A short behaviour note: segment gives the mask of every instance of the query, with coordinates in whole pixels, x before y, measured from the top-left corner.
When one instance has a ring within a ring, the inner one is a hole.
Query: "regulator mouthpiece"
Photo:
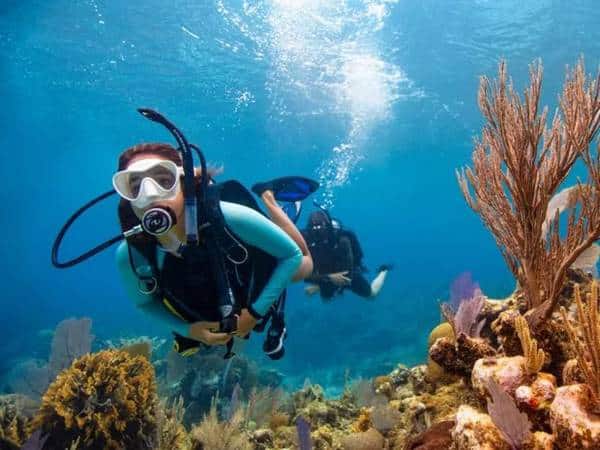
[[[160,236],[168,232],[176,223],[176,218],[172,210],[168,208],[156,207],[145,212],[142,218],[142,228],[148,233],[154,236]]]

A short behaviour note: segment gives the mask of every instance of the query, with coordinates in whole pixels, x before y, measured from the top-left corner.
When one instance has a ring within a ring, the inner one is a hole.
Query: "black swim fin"
[[[319,183],[309,178],[298,176],[287,176],[274,179],[273,180],[253,185],[251,189],[256,195],[261,196],[264,191],[269,190],[273,191],[274,196],[277,201],[293,203],[303,200],[319,188]]]

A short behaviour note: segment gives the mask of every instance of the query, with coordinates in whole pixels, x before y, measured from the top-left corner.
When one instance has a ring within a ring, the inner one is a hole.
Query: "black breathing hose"
[[[60,262],[58,256],[59,249],[65,234],[76,219],[87,210],[99,202],[112,195],[117,194],[114,189],[104,193],[88,202],[76,211],[67,221],[63,226],[57,236],[52,247],[52,252],[51,257],[53,265],[58,268],[68,268],[78,264],[84,261],[123,239],[125,235],[121,234],[97,246],[75,258],[64,262]]]

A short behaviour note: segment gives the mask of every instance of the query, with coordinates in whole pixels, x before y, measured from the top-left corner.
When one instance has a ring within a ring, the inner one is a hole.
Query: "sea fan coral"
[[[600,162],[597,155],[591,156],[590,145],[600,127],[600,74],[590,81],[586,76],[582,62],[567,75],[560,101],[560,112],[555,115],[549,129],[546,124],[547,111],[539,112],[542,78],[541,63],[530,69],[530,85],[521,101],[507,76],[506,65],[501,62],[497,82],[493,85],[486,77],[482,78],[478,97],[480,108],[487,122],[473,154],[473,166],[457,174],[461,188],[469,206],[480,215],[487,228],[492,232],[508,266],[524,291],[529,309],[537,308],[531,320],[536,323],[549,318],[558,301],[560,292],[565,282],[567,270],[575,261],[600,235]],[[577,204],[569,216],[567,230],[559,231],[559,212],[552,213],[554,217],[549,227],[545,224],[551,200],[580,156],[587,163],[589,180],[588,189],[579,188]]]
[[[73,441],[80,439],[79,449],[120,449],[143,450],[151,448],[155,445],[157,431],[156,418],[157,398],[153,368],[145,357],[131,357],[125,352],[114,350],[107,350],[94,354],[86,355],[74,362],[71,367],[61,373],[51,385],[42,400],[42,404],[32,423],[31,430],[41,429],[43,434],[49,435],[45,448],[68,448]]]
[[[461,334],[471,337],[478,338],[486,320],[477,321],[479,314],[485,303],[485,297],[478,288],[472,296],[461,300],[457,311],[454,313],[448,304],[442,304],[442,311],[447,320],[452,326],[454,333],[457,337]]]
[[[13,390],[25,394],[34,399],[39,399],[60,372],[70,366],[75,359],[90,352],[94,337],[91,333],[92,320],[88,318],[77,319],[72,318],[61,321],[56,327],[52,341],[50,355],[48,363],[40,366],[31,360],[24,366],[22,375],[13,384]]]
[[[512,449],[517,449],[522,448],[523,443],[531,436],[531,425],[526,414],[520,412],[510,395],[503,391],[499,384],[492,379],[488,381],[487,389],[490,394],[492,399],[487,403],[488,412],[494,423],[497,426],[503,437],[510,445]]]

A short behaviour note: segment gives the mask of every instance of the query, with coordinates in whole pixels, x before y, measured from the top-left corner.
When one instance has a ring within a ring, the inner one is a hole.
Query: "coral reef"
[[[100,449],[150,449],[156,444],[157,422],[157,399],[153,368],[144,357],[131,357],[125,352],[113,350],[106,350],[95,354],[86,355],[78,359],[67,369],[61,373],[44,394],[42,404],[31,425],[32,430],[40,429],[49,436],[45,448],[68,448],[75,440],[79,439],[79,448]]]
[[[446,321],[436,326],[429,335],[427,364],[413,367],[386,365],[377,377],[347,382],[342,396],[328,399],[322,387],[306,382],[303,388],[288,394],[279,389],[283,376],[276,371],[260,369],[242,356],[225,362],[219,351],[207,350],[185,359],[173,353],[155,358],[158,388],[154,380],[148,343],[82,356],[70,365],[73,357],[89,352],[89,331],[83,322],[76,333],[56,332],[51,361],[31,373],[59,375],[43,396],[42,405],[33,420],[16,407],[15,399],[0,398],[0,439],[7,448],[18,448],[31,432],[31,443],[38,448],[200,450],[273,450],[277,449],[324,450],[475,450],[563,450],[600,448],[600,336],[599,287],[593,276],[600,247],[593,243],[600,237],[600,156],[589,147],[600,126],[600,75],[590,82],[580,62],[568,75],[560,99],[560,111],[548,128],[546,112],[539,112],[542,65],[531,67],[530,85],[521,101],[501,62],[497,82],[482,79],[478,101],[487,122],[473,154],[473,167],[459,173],[459,182],[467,200],[493,234],[518,286],[507,299],[487,299],[468,273],[462,275],[451,285],[449,302],[441,306]],[[587,181],[557,192],[579,159],[587,172]],[[77,340],[74,354],[62,351],[59,342]],[[566,213],[566,229],[558,230],[562,214]],[[168,401],[159,402],[156,390]]]

